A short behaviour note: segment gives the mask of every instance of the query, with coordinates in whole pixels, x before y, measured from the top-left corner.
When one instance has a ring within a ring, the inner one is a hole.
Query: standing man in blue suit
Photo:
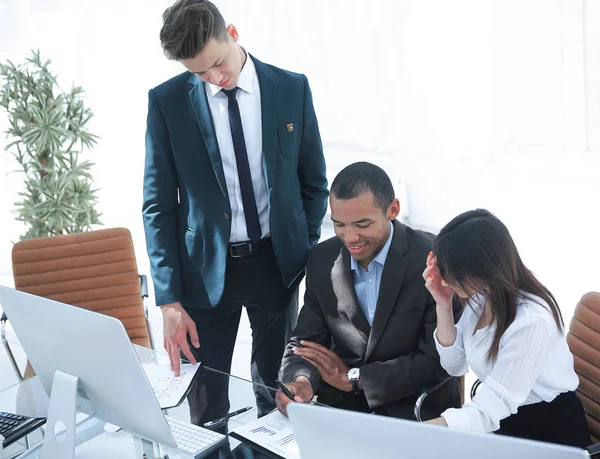
[[[260,62],[239,45],[236,26],[226,24],[217,7],[207,0],[179,0],[164,12],[160,39],[167,58],[181,62],[188,70],[150,90],[147,124],[143,214],[148,251],[157,302],[163,313],[165,346],[175,373],[179,373],[180,353],[191,362],[201,361],[207,366],[229,373],[242,306],[246,307],[252,329],[251,373],[253,381],[273,387],[287,338],[297,317],[297,286],[303,275],[308,252],[318,241],[328,196],[322,145],[308,81],[304,75],[292,73]],[[230,408],[225,384],[198,384],[189,395],[192,422],[199,424],[223,415]],[[274,400],[265,392],[256,391],[259,412],[274,408]]]

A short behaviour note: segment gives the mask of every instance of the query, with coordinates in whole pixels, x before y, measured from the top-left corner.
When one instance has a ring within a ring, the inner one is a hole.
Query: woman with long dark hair
[[[483,383],[473,400],[459,409],[448,409],[438,418],[427,422],[481,432],[491,432],[585,448],[591,441],[582,405],[575,393],[579,381],[574,369],[574,360],[565,338],[563,320],[555,298],[522,262],[513,240],[504,224],[487,210],[478,209],[460,214],[445,226],[435,240],[423,274],[428,289],[437,303],[437,327],[434,338],[443,366],[450,375],[463,376],[470,368]],[[458,323],[454,324],[451,303],[459,300],[463,305],[463,313]]]

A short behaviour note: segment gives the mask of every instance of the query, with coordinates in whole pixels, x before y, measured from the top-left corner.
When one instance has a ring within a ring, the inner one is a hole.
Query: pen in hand
[[[230,413],[223,417],[215,420],[204,423],[204,427],[212,427],[216,425],[224,423],[227,420],[232,417],[246,412],[252,410],[252,406],[248,406]]]
[[[276,383],[279,388],[287,397],[293,401],[294,400],[294,396],[283,382],[276,380]]]

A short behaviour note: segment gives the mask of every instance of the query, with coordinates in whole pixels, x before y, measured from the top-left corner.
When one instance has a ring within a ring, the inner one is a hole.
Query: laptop
[[[226,436],[182,421],[165,417],[122,323],[118,319],[52,300],[0,286],[0,303],[24,349],[46,393],[51,397],[54,374],[59,371],[79,378],[76,401],[77,410],[122,428],[135,435],[184,451],[194,456],[203,455],[213,450],[226,440]]]
[[[287,408],[302,459],[340,458],[351,459],[375,458],[382,459],[458,459],[475,458],[498,459],[577,459],[590,458],[586,451],[576,448],[498,435],[477,433],[424,424],[417,422],[312,405],[292,403]]]

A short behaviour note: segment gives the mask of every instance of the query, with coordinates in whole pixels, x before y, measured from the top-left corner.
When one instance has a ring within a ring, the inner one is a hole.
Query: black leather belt
[[[254,255],[260,252],[271,248],[271,238],[263,238],[256,242],[250,242],[250,241],[238,243],[230,243],[228,253],[232,258],[239,258]]]

